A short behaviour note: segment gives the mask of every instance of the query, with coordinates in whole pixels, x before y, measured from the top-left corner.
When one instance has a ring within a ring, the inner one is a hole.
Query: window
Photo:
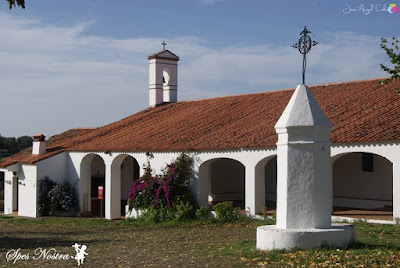
[[[373,172],[374,170],[373,154],[371,153],[362,153],[362,171],[367,172]]]

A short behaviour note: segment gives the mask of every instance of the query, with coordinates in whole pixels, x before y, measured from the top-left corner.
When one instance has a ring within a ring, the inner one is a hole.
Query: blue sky
[[[290,46],[298,40],[299,34],[306,24],[312,32],[311,37],[321,43],[313,48],[308,56],[306,82],[309,85],[363,79],[387,76],[380,70],[379,63],[388,63],[387,56],[379,46],[381,37],[399,36],[400,12],[393,14],[382,10],[392,2],[400,7],[400,1],[338,0],[283,1],[245,0],[78,0],[59,1],[49,0],[26,0],[26,9],[8,9],[5,0],[0,0],[0,33],[2,37],[0,44],[0,134],[7,137],[43,133],[48,137],[74,127],[92,127],[101,126],[128,116],[148,107],[148,63],[147,56],[162,49],[161,42],[165,40],[169,49],[180,57],[179,66],[178,100],[187,100],[291,88],[301,83],[301,55]]]

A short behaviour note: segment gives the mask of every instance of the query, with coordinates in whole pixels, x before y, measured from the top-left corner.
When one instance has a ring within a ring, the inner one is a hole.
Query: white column
[[[394,164],[393,162],[393,218],[400,218],[400,164],[399,162],[395,162]]]
[[[107,163],[105,163],[105,187],[104,191],[105,207],[105,218],[108,219],[113,219],[113,187],[112,168],[111,164]]]
[[[163,71],[160,65],[158,64],[156,59],[152,58],[151,60],[150,58],[149,71],[149,103],[150,107],[153,107],[159,104],[163,103]]]
[[[13,173],[8,171],[5,171],[4,186],[4,214],[12,214],[13,198]]]
[[[210,168],[211,162],[207,162],[202,164],[199,168],[198,189],[198,193],[197,200],[200,207],[206,206],[207,208],[208,204],[209,186],[211,182],[210,179],[211,179]]]
[[[105,169],[105,219],[120,219],[121,215],[121,170],[120,165],[116,164],[112,165],[110,164],[106,164]]]
[[[80,203],[81,213],[91,211],[91,193],[90,188],[91,184],[90,177],[90,164],[85,162],[80,164],[80,169],[79,174],[80,172],[80,178],[79,182],[80,186],[79,189],[80,195]]]
[[[245,165],[245,209],[247,215],[254,215],[261,212],[263,207],[265,206],[265,179],[261,170],[252,164]]]
[[[120,219],[121,217],[121,164],[117,163],[116,163],[111,166],[112,173],[111,188],[111,203],[112,211],[111,215],[112,219]]]
[[[18,206],[19,204],[19,180],[17,176],[13,176],[12,179],[12,184],[13,188],[12,190],[13,194],[12,203],[12,210],[15,211],[19,210]]]
[[[255,178],[256,184],[255,188],[256,202],[256,213],[260,213],[262,212],[262,208],[265,207],[266,193],[266,187],[265,182],[266,184],[265,169],[265,165],[257,165],[255,168]]]

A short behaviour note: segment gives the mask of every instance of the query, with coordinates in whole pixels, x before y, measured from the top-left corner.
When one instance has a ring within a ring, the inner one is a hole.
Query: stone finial
[[[328,127],[332,128],[331,124],[320,107],[307,85],[298,85],[283,113],[278,121],[275,126],[276,129],[286,128],[290,127],[294,127],[315,126]]]

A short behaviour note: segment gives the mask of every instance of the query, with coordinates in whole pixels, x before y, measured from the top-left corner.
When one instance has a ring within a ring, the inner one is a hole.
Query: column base
[[[309,248],[326,246],[331,247],[344,247],[355,240],[354,225],[346,224],[334,224],[331,228],[327,229],[285,229],[279,228],[275,225],[271,225],[261,226],[257,228],[257,240],[256,245],[257,249],[262,250],[284,249],[299,248]]]

